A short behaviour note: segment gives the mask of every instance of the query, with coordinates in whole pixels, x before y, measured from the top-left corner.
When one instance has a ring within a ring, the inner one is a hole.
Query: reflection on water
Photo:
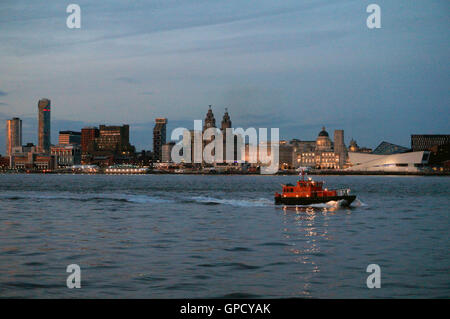
[[[359,196],[350,207],[342,207],[335,203],[320,204],[313,207],[277,206],[273,204],[273,194],[282,183],[293,182],[291,176],[188,176],[146,175],[142,176],[0,175],[0,297],[142,297],[161,298],[232,297],[310,297],[315,298],[346,297],[449,297],[448,272],[450,265],[448,250],[450,180],[445,178],[377,177],[324,177],[329,185],[347,185]],[[76,292],[66,288],[66,266],[72,263],[79,264],[82,270],[82,289]],[[366,266],[372,263],[379,264],[383,272],[382,289],[366,289]]]

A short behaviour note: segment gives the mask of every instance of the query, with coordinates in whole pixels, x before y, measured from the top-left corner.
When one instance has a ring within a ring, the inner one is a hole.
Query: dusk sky
[[[217,123],[221,121],[225,106],[229,111],[234,127],[279,127],[281,139],[313,140],[324,125],[332,137],[334,129],[344,129],[347,146],[352,136],[360,146],[375,147],[383,140],[410,147],[410,134],[449,134],[450,68],[450,5],[450,1],[386,1],[372,0],[280,1],[210,0],[156,1],[120,0],[108,1],[2,0],[0,6],[0,152],[5,152],[5,120],[17,116],[23,119],[24,141],[37,143],[37,102],[42,96],[52,100],[52,142],[56,144],[59,130],[79,130],[85,125],[114,124],[130,124],[131,143],[139,150],[152,148],[152,131],[155,117],[168,117],[168,136],[177,125],[192,128],[194,119],[203,119],[211,103]],[[68,29],[66,25],[66,8],[71,2],[81,6],[81,29]],[[371,2],[381,6],[381,29],[368,29],[366,8]]]

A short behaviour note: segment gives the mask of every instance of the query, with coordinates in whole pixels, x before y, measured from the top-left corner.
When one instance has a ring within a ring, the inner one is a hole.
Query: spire
[[[225,112],[221,123],[221,128],[223,132],[224,130],[225,132],[226,128],[231,128],[232,124],[230,117],[228,113],[228,108],[225,108]]]
[[[215,122],[214,113],[213,115],[212,109],[210,104],[209,107],[209,108],[207,113],[205,119],[203,130],[204,131],[209,128],[214,127],[216,127]]]

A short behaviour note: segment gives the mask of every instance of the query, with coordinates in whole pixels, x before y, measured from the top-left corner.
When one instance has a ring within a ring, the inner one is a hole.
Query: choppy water
[[[312,209],[275,207],[272,196],[282,183],[295,182],[296,176],[208,176],[144,175],[140,176],[68,175],[0,175],[0,297],[87,297],[186,298],[205,297],[286,297],[345,298],[399,297],[450,298],[449,219],[450,195],[450,179],[444,177],[328,176],[317,178],[325,180],[328,186],[347,186],[358,194],[358,200],[348,209],[335,204],[321,205]],[[74,263],[82,268],[82,289],[66,288],[66,266]],[[366,285],[366,266],[373,263],[381,267],[381,289],[368,289]]]

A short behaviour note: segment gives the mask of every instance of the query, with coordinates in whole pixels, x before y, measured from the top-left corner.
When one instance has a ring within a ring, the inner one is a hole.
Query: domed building
[[[346,150],[343,141],[343,130],[336,130],[335,133],[335,140],[339,142],[339,146],[340,150],[337,152],[335,152],[333,143],[330,138],[328,133],[324,126],[319,133],[315,142],[315,146],[313,150],[306,150],[301,152],[301,154],[293,155],[297,157],[297,165],[304,167],[312,167],[318,169],[337,169],[342,168],[342,164],[341,157],[343,160],[345,156],[344,154]]]
[[[359,147],[354,139],[352,138],[350,142],[349,149],[350,152],[357,152],[359,151]]]
[[[325,129],[325,127],[322,127],[322,131],[321,132],[320,131],[316,140],[316,152],[327,151],[332,151],[333,149],[331,140],[330,140],[328,132]]]

